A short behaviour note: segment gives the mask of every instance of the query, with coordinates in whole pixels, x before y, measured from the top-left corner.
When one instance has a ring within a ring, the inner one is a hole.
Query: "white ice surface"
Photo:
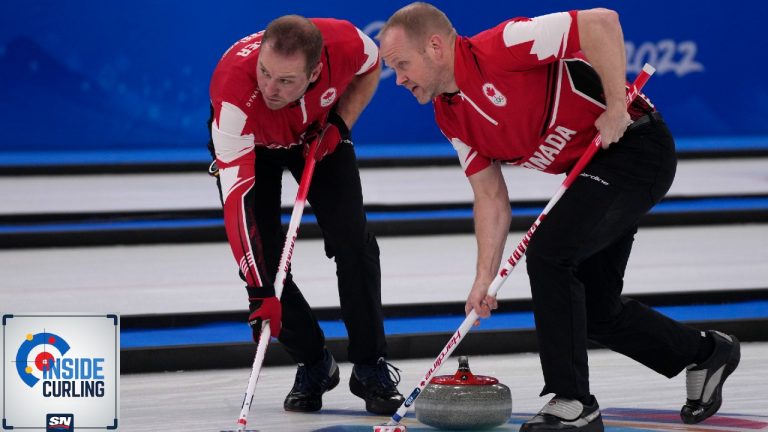
[[[216,431],[233,427],[239,413],[243,394],[248,379],[249,369],[161,373],[122,376],[121,430],[136,432],[177,431]],[[371,432],[374,425],[384,423],[389,418],[365,414],[362,401],[350,393],[347,382],[351,371],[350,363],[341,363],[341,384],[323,397],[323,411],[311,414],[289,413],[282,409],[283,399],[292,385],[295,367],[267,367],[262,370],[249,418],[248,428],[264,432],[347,431]],[[623,408],[666,410],[675,418],[686,398],[684,372],[669,380],[622,356],[606,350],[590,350],[591,390],[596,396],[602,409]],[[470,356],[470,367],[475,374],[495,376],[512,390],[513,422],[494,431],[516,431],[520,423],[539,410],[548,399],[537,397],[543,385],[538,356],[534,354],[517,354],[513,355]],[[764,395],[768,392],[768,374],[764,373],[764,364],[768,354],[768,343],[750,343],[742,345],[742,358],[740,366],[728,380],[724,388],[724,400],[720,413],[758,416],[768,427],[768,404]],[[417,380],[426,372],[433,359],[393,360],[402,373],[401,392],[408,393],[418,384]],[[649,422],[645,428],[640,424],[631,429],[606,417],[606,431],[689,430],[680,422],[666,424]],[[404,421],[410,432],[436,431],[410,418]],[[454,374],[457,365],[456,359],[448,359],[438,374]],[[714,427],[705,423],[699,424],[695,431],[734,431],[740,429]]]
[[[220,207],[214,180],[204,172],[196,173],[48,176],[0,177],[0,196],[4,197],[0,214],[99,212],[158,210],[215,209]],[[471,203],[472,195],[468,182],[458,167],[361,169],[361,175],[365,204],[377,204]],[[681,161],[669,196],[689,196],[768,193],[768,158],[701,160]],[[503,169],[511,200],[550,200],[564,177],[506,165]],[[282,199],[284,206],[291,206],[295,200],[297,184],[286,172],[283,183]]]
[[[117,312],[125,315],[155,313],[243,310],[246,305],[246,295],[228,245],[223,243],[201,244],[0,250],[0,309],[11,311],[48,310],[82,312]],[[625,293],[659,293],[768,287],[768,224],[744,224],[724,226],[645,228],[638,232],[626,276]],[[382,296],[384,304],[455,302],[465,300],[474,276],[475,241],[472,235],[437,236],[380,238],[382,270]],[[321,240],[298,240],[292,266],[296,282],[313,308],[339,306],[334,263],[325,257]],[[499,293],[499,299],[520,299],[531,298],[524,261],[511,274]],[[509,256],[522,237],[522,232],[509,234],[505,256]]]

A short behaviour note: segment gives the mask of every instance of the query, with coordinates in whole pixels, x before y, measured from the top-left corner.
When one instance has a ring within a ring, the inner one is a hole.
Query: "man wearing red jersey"
[[[568,172],[599,130],[604,149],[598,153],[539,226],[527,249],[527,263],[545,386],[540,395],[555,394],[541,411],[522,426],[521,431],[575,430],[603,431],[599,405],[588,387],[587,338],[627,356],[670,378],[687,368],[688,398],[680,413],[685,423],[699,423],[720,409],[722,384],[739,362],[739,343],[734,337],[713,331],[701,332],[670,319],[640,303],[621,297],[623,277],[639,219],[661,199],[673,182],[676,164],[673,138],[659,114],[644,94],[626,109],[626,63],[622,32],[616,12],[604,9],[557,13],[533,18],[513,18],[470,38],[458,36],[445,14],[429,4],[417,2],[400,9],[388,21],[379,34],[382,58],[396,71],[397,84],[405,87],[423,104],[433,101],[437,124],[456,150],[474,193],[474,216],[478,250],[476,275],[465,306],[486,319],[498,303],[486,292],[499,268],[511,218],[507,188],[500,169],[501,161],[553,174]]]
[[[262,320],[270,319],[271,330],[298,364],[295,384],[283,403],[286,410],[308,412],[321,410],[323,394],[339,383],[339,368],[325,345],[323,331],[289,273],[280,299],[276,298],[273,284],[284,239],[280,217],[282,172],[287,168],[298,182],[303,169],[307,143],[317,136],[322,136],[315,157],[319,161],[307,196],[324,236],[326,255],[336,260],[341,310],[349,337],[348,358],[354,365],[349,384],[352,393],[364,399],[368,411],[379,414],[392,414],[404,400],[391,377],[393,366],[386,362],[386,348],[381,301],[379,249],[374,235],[367,230],[359,174],[349,131],[375,92],[381,71],[376,43],[349,22],[332,19],[310,19],[290,14],[272,21],[265,30],[243,38],[225,52],[213,74],[210,87],[212,114],[209,124],[211,132],[212,173],[217,174],[228,239],[249,296],[254,341],[258,341]]]

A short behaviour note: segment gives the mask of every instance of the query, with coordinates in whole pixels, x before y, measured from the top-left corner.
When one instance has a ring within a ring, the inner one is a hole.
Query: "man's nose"
[[[401,86],[405,84],[404,83],[408,81],[408,79],[405,75],[398,72],[394,72],[396,73],[396,84]]]
[[[265,89],[268,96],[272,96],[277,94],[277,87],[276,80],[268,80],[266,83]]]

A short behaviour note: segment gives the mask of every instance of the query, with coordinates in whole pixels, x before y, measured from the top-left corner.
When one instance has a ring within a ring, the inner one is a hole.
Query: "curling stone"
[[[417,420],[430,426],[441,429],[489,429],[503,424],[508,421],[512,413],[512,402],[510,389],[493,377],[472,374],[468,365],[468,359],[465,355],[459,358],[459,367],[455,375],[445,375],[434,377],[421,393],[415,403],[415,412]]]

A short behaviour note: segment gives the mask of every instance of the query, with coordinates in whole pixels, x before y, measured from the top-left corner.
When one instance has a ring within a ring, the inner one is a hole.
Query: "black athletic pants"
[[[343,318],[349,337],[348,358],[351,363],[375,363],[379,357],[386,357],[386,348],[381,301],[381,275],[378,244],[373,234],[368,232],[358,167],[353,146],[342,142],[334,152],[317,163],[308,194],[309,203],[323,234],[326,255],[336,260],[340,304]],[[272,149],[260,148],[256,150],[255,216],[261,235],[267,268],[276,272],[285,237],[280,224],[281,185],[283,169],[287,168],[298,183],[304,167],[303,149],[297,146],[291,149]],[[283,318],[280,341],[296,362],[311,364],[319,360],[325,343],[324,336],[309,306],[290,276],[282,292]],[[274,280],[274,272],[269,277]]]
[[[317,163],[308,194],[308,201],[322,231],[327,256],[336,260],[338,287],[342,317],[349,337],[348,360],[355,364],[373,364],[380,357],[386,357],[386,348],[381,301],[381,277],[379,249],[375,236],[367,230],[359,173],[354,149],[352,144],[341,142],[335,151]],[[255,186],[252,190],[255,218],[262,244],[253,249],[263,254],[270,281],[274,281],[285,239],[281,223],[281,192],[283,171],[287,168],[299,183],[305,163],[300,145],[289,149],[256,148]],[[325,343],[324,335],[312,311],[289,272],[281,296],[283,315],[279,340],[295,362],[313,364],[320,360]],[[302,247],[300,241],[295,247]]]
[[[641,303],[621,297],[624,275],[639,219],[661,200],[672,184],[676,167],[674,141],[666,125],[660,118],[630,130],[607,150],[600,150],[543,221],[531,239],[527,253],[527,267],[531,285],[537,336],[545,384],[542,394],[553,393],[562,397],[580,399],[590,396],[587,350],[588,338],[612,350],[623,354],[668,377],[675,376],[693,361],[701,340],[700,332],[658,313]]]

